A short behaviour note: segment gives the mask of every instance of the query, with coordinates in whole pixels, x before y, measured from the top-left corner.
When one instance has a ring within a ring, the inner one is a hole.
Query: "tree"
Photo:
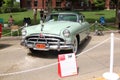
[[[14,2],[17,0],[3,0],[5,1],[5,5],[8,5],[6,6],[12,8],[14,6]]]
[[[111,0],[116,6],[116,18],[115,23],[118,23],[118,11],[120,7],[120,0]]]
[[[1,8],[4,3],[5,3],[4,0],[0,0],[0,6]]]
[[[119,0],[110,0],[116,5],[118,1]]]
[[[52,0],[48,0],[46,1],[48,8],[47,6],[48,12],[49,14],[52,10]]]
[[[3,9],[4,11],[2,12],[6,12],[7,10],[7,12],[11,12],[14,6],[14,2],[17,0],[4,0],[5,4],[3,5]]]
[[[105,0],[95,0],[93,1],[95,6],[98,10],[103,10],[105,7]]]
[[[105,2],[105,6],[108,11],[110,8],[110,0],[106,0]]]

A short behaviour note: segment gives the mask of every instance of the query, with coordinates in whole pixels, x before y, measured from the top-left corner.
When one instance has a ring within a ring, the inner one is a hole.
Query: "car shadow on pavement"
[[[77,55],[78,54],[80,54],[89,43],[91,41],[92,37],[90,35],[87,40],[86,38],[78,47]]]
[[[54,59],[58,57],[58,51],[50,50],[52,51],[36,51],[36,53],[33,53],[29,52],[28,55],[34,57],[45,58]]]
[[[28,54],[29,56],[43,58],[54,59],[58,58],[58,55],[61,54],[65,54],[70,53],[70,51],[66,51],[62,50],[62,51],[51,50],[49,51],[36,51],[36,53],[31,53],[29,52]]]
[[[61,54],[65,54],[73,52],[70,50],[65,51],[67,50],[58,51],[54,50],[49,50],[51,51],[36,51],[36,53],[33,53],[29,52],[28,55],[34,57],[45,58],[54,59],[58,58],[58,55]],[[80,54],[78,53],[82,52],[83,49],[87,46],[91,39],[90,35],[88,38],[88,39],[85,40],[79,45],[77,54]]]
[[[13,45],[7,44],[0,44],[0,50],[11,46]]]

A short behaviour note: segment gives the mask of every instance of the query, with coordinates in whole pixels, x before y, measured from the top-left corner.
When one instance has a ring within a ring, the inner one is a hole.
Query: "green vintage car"
[[[86,22],[84,18],[85,18],[82,14],[73,12],[60,12],[58,13],[52,13],[46,17],[46,19],[44,23],[41,23],[37,25],[25,27],[22,31],[22,40],[21,44],[28,48],[29,48],[29,49],[33,54],[36,51],[43,51],[56,50],[60,51],[61,50],[70,50],[74,53],[77,53],[78,47],[78,46],[82,41],[83,40],[88,37],[90,32],[89,33],[90,24],[87,22]]]

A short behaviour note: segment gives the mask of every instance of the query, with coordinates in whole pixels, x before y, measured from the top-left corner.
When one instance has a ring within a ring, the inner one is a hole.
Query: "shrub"
[[[7,7],[2,7],[0,11],[0,13],[4,13],[17,12],[23,12],[28,10],[25,8],[21,8],[15,7],[11,8]]]
[[[94,5],[97,10],[103,10],[105,7],[105,0],[94,0]]]

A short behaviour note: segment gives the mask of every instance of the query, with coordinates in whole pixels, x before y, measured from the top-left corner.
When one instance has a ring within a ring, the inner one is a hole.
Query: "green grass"
[[[2,34],[3,38],[5,36],[11,36],[11,32],[10,29],[3,28],[2,30]],[[17,31],[16,31],[12,33],[12,36],[18,36],[18,35]],[[19,30],[19,35],[21,35],[21,30]]]
[[[99,21],[99,18],[102,16],[104,16],[106,21],[106,23],[114,23],[115,21],[115,10],[101,10],[99,11],[78,11],[81,13],[85,15],[86,20],[90,23],[94,23],[96,20]],[[5,24],[6,22],[7,24],[10,15],[12,14],[13,17],[15,21],[15,24],[21,26],[23,25],[23,21],[24,17],[30,17],[32,21],[32,24],[34,24],[33,19],[33,11],[31,10],[29,10],[25,12],[12,13],[8,13],[0,14],[0,18],[3,18]],[[105,27],[109,29],[115,30],[118,28],[113,25],[106,25]],[[38,10],[37,19],[37,23],[41,22],[40,21],[40,15]],[[3,32],[3,34],[5,34],[11,31],[9,30],[4,29]],[[91,31],[94,31],[94,26],[92,26],[91,29]],[[103,29],[106,30],[108,29]],[[8,35],[10,35],[9,33]]]
[[[108,23],[113,23],[114,24],[115,22],[115,18],[116,14],[115,16],[116,12],[115,10],[101,10],[99,11],[81,11],[82,14],[85,15],[86,20],[90,23],[95,23],[95,21],[98,21],[99,23],[99,19],[102,15],[105,19],[107,25],[105,25],[103,30],[106,30],[104,31],[109,30],[117,30],[118,28],[114,25],[109,24],[111,25],[107,24]],[[90,30],[91,28],[91,31],[94,31],[94,27],[96,26],[91,26]]]
[[[97,19],[98,21],[100,17],[103,16],[105,17],[107,23],[108,22],[114,22],[115,20],[115,10],[101,10],[99,11],[80,11],[81,13],[85,15],[87,21],[91,23],[94,23]],[[22,25],[23,18],[26,17],[30,17],[32,20],[32,24],[33,22],[33,11],[31,10],[29,10],[25,12],[12,13],[10,13],[0,14],[0,18],[3,18],[4,19],[4,23],[7,23],[9,18],[9,15],[12,14],[13,17],[15,21],[15,24]],[[39,23],[40,17],[39,18],[39,13],[38,11],[37,19],[37,23]]]
[[[94,32],[96,30],[101,30],[106,31],[113,30],[117,30],[118,28],[110,25],[107,25],[103,26],[97,26],[100,27],[95,29],[95,26],[91,26],[90,29],[91,32]]]
[[[8,13],[0,14],[0,18],[3,18],[4,22],[4,23],[8,23],[9,16],[12,15],[14,20],[15,20],[15,24],[18,25],[23,25],[23,21],[24,17],[30,17],[32,21],[32,25],[33,23],[33,11],[31,10],[29,10],[25,12],[12,13]],[[39,23],[40,17],[39,18],[39,13],[38,11],[37,19],[37,23]]]
[[[85,15],[87,21],[91,23],[94,23],[96,20],[99,21],[99,19],[101,16],[105,17],[106,22],[110,23],[108,22],[110,22],[114,23],[115,21],[115,15],[116,11],[114,10],[101,10],[99,11],[82,11],[81,13]]]
[[[107,23],[108,22],[114,22],[115,20],[115,10],[102,10],[98,11],[80,11],[81,13],[85,15],[87,21],[91,23],[93,23],[97,20],[98,21],[101,16],[104,16]],[[12,13],[10,13],[0,14],[0,18],[3,18],[4,19],[4,23],[7,23],[9,18],[9,15],[12,14],[13,17],[15,21],[15,24],[22,25],[23,19],[25,17],[30,17],[32,20],[32,24],[33,22],[33,11],[31,10],[29,10],[25,12]],[[38,11],[37,19],[37,23],[39,23],[40,17],[39,18],[39,13]]]

